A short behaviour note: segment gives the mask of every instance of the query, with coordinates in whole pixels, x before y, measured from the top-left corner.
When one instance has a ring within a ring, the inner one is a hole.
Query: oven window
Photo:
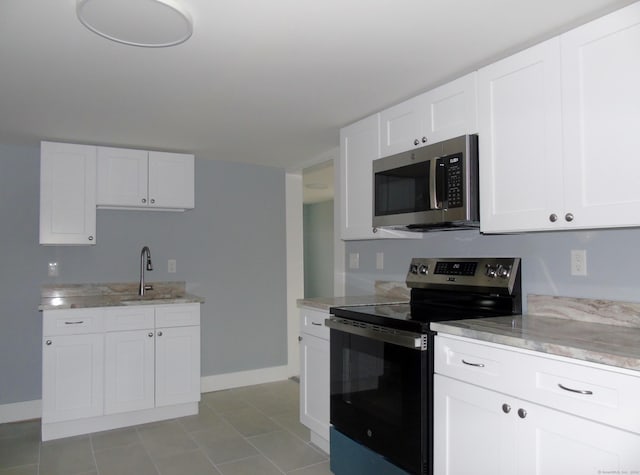
[[[335,330],[331,330],[331,349],[331,422],[337,430],[384,456],[397,465],[413,473],[418,470],[427,448],[427,433],[429,425],[427,408],[430,402],[427,390],[430,378],[427,364],[428,352],[411,349]]]
[[[422,162],[382,172],[375,173],[375,197],[374,201],[375,215],[379,216],[426,211],[430,209],[428,184],[429,180],[429,161]]]

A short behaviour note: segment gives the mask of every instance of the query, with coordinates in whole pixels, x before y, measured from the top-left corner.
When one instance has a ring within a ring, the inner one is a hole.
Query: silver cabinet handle
[[[518,412],[518,416],[523,419],[526,418],[527,414],[527,411],[525,409],[519,408],[517,414]]]
[[[141,202],[142,200],[142,203],[146,203],[147,202],[146,198],[142,198]]]
[[[550,223],[551,222],[556,222],[558,218],[557,214],[554,213],[549,216]]]
[[[73,325],[82,324],[85,322],[81,320],[79,321],[65,321],[65,325]]]
[[[502,406],[502,409],[504,413],[509,413],[511,410],[511,406],[508,404],[504,403]]]
[[[95,238],[92,236],[88,236],[88,240],[91,241]]]
[[[416,146],[420,144],[418,143],[420,143],[418,139],[416,139],[414,141],[414,145]]]
[[[303,337],[302,336],[298,336],[298,340],[299,342],[303,341]]]
[[[372,231],[374,234],[378,232],[378,228],[377,227],[373,227],[372,230]]]
[[[427,137],[425,136],[423,136],[421,140],[423,142],[421,143],[426,143],[427,141]]]
[[[463,359],[461,360],[463,364],[475,367],[485,367],[485,365],[481,363],[475,363],[467,362],[467,361]]]
[[[151,204],[154,204],[155,203],[155,199],[152,198],[150,201]]]
[[[157,334],[158,336],[162,336],[163,334],[163,332],[162,331],[158,331]]]
[[[318,326],[322,326],[322,324],[320,323],[314,322],[310,322],[313,324],[311,325]]]
[[[53,343],[52,342],[51,340],[46,340],[46,345],[49,346]]]
[[[589,390],[585,390],[575,389],[567,387],[560,383],[558,383],[558,387],[566,391],[586,395],[591,395],[594,393],[593,392]]]
[[[574,215],[571,213],[567,213],[565,216],[565,220],[568,222],[570,222],[574,220]]]
[[[148,337],[151,337],[149,338],[153,337],[153,332],[149,332],[148,335]]]

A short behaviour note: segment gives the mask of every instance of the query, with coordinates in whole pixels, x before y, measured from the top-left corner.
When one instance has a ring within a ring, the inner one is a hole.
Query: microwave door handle
[[[429,191],[430,209],[438,209],[437,190],[437,160],[435,157],[430,160],[429,181]]]
[[[436,184],[436,190],[437,208],[440,209],[446,207],[447,193],[447,168],[444,159],[437,159]]]

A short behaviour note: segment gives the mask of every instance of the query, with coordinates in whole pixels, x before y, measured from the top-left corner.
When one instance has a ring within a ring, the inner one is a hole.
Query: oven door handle
[[[355,335],[407,348],[423,351],[428,350],[427,335],[411,332],[386,328],[366,323],[333,317],[325,320],[325,325],[331,329],[336,330]]]

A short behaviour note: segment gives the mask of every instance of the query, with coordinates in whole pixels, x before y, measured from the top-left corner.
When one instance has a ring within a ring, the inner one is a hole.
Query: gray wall
[[[355,295],[372,293],[374,280],[395,280],[404,281],[411,257],[472,257],[495,256],[522,257],[523,261],[522,276],[523,296],[528,293],[632,301],[640,301],[640,253],[638,249],[640,241],[640,229],[611,229],[607,230],[533,233],[514,235],[482,235],[477,231],[451,231],[426,233],[423,240],[353,241],[346,244],[347,264],[349,253],[356,252],[360,253],[360,269],[348,270],[346,278],[347,294]],[[587,253],[587,277],[570,276],[570,253],[571,249],[585,249]],[[375,271],[376,252],[384,252],[385,270]]]
[[[334,202],[332,200],[323,202],[304,205],[303,210],[304,258],[304,297],[309,298],[333,295],[333,276],[334,272],[333,247],[334,243],[333,230],[333,210]]]
[[[196,159],[196,209],[182,213],[166,212],[97,210],[97,244],[93,246],[39,246],[38,241],[39,189],[39,147],[0,146],[0,242],[2,253],[0,272],[0,404],[37,399],[41,398],[41,313],[37,311],[41,285],[45,283],[134,282],[138,280],[140,250],[144,244],[150,247],[155,267],[147,276],[148,281],[185,280],[190,291],[205,298],[206,302],[202,307],[202,375],[206,376],[287,364],[285,209],[285,175],[282,169],[201,159]],[[60,276],[54,279],[47,276],[47,264],[50,260],[59,262]],[[167,274],[167,259],[177,259],[177,274]]]

